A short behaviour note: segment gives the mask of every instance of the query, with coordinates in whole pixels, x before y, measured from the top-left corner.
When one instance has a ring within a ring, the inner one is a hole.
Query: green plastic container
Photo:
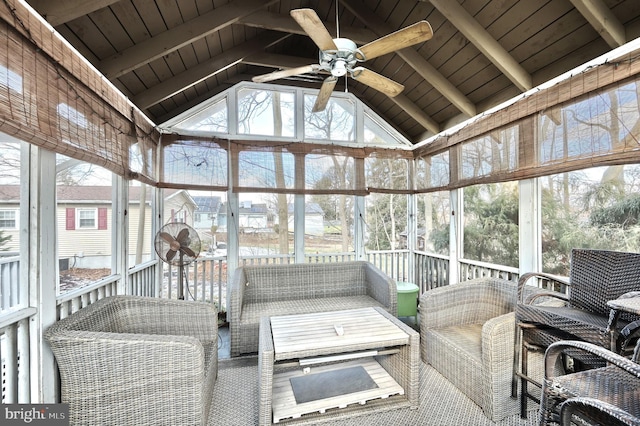
[[[414,317],[417,323],[417,302],[419,290],[418,286],[409,282],[397,281],[397,317]]]

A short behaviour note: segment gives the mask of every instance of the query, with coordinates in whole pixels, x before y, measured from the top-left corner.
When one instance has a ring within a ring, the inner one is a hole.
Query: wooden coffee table
[[[313,413],[329,415],[338,409],[365,410],[371,405],[392,404],[417,408],[419,401],[419,334],[380,307],[329,312],[269,317],[262,318],[260,324],[259,353],[259,425],[267,425]],[[363,367],[376,384],[376,388],[297,404],[290,379],[310,374],[314,374],[356,366]]]

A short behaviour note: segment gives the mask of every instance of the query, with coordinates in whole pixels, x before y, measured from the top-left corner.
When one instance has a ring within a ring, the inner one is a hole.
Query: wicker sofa
[[[61,401],[70,405],[70,424],[132,425],[174,425],[179,424],[206,425],[218,368],[217,341],[217,314],[213,304],[130,296],[112,296],[100,300],[57,322],[46,330],[45,337],[53,352],[59,369],[61,381]]]
[[[513,355],[514,335],[513,330],[515,318],[513,313],[516,301],[517,283],[495,278],[481,278],[427,291],[420,296],[420,316],[421,356],[424,362],[431,365],[478,405],[490,420],[499,421],[505,417],[519,412],[519,404],[511,395],[511,374]],[[543,368],[543,359],[541,354],[532,354],[528,362],[530,374],[541,379]]]
[[[230,297],[229,316],[231,346],[230,350],[231,356],[258,352],[259,319],[264,316],[284,315],[352,309],[365,307],[380,306],[393,315],[397,314],[397,295],[395,282],[371,263],[363,261],[307,264],[261,265],[239,267],[235,272],[232,280]]]

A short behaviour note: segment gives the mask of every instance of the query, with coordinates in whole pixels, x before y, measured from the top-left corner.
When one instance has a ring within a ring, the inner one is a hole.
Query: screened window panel
[[[409,190],[408,179],[408,159],[403,159],[381,158],[370,157],[365,159],[365,168],[366,186],[370,189],[375,188],[379,188],[401,190]]]
[[[293,137],[295,133],[295,98],[292,92],[260,90],[252,88],[244,88],[237,91],[237,122],[239,134],[284,137]]]
[[[444,255],[449,255],[449,231],[451,216],[450,199],[450,195],[448,191],[439,191],[429,193],[416,195],[417,225],[417,231],[415,237],[415,246],[417,250]]]
[[[129,150],[129,167],[131,171],[138,173],[150,179],[155,181],[157,177],[154,168],[157,149],[155,145],[146,140],[141,140],[137,143],[132,144]]]
[[[444,187],[448,185],[450,181],[449,152],[448,150],[430,157],[421,157],[416,160],[416,190],[431,188]]]
[[[309,94],[304,97],[304,136],[309,139],[331,141],[354,141],[356,128],[355,123],[355,105],[350,100],[341,98],[331,98],[323,111],[313,113],[312,109],[317,97]]]
[[[557,107],[548,113],[541,115],[538,121],[539,129],[539,152],[540,164],[551,164],[559,162],[604,155],[616,152],[639,149],[638,138],[640,127],[640,116],[638,100],[638,85],[636,81],[620,85],[573,103]]]
[[[353,158],[345,156],[335,155],[313,154],[307,154],[305,157],[305,189],[310,190],[324,191],[339,190],[351,190],[356,189],[355,168],[355,162]]]
[[[177,128],[193,131],[220,133],[225,133],[229,131],[228,116],[228,101],[227,97],[224,97],[200,111],[199,111],[174,126]]]
[[[263,188],[271,188],[290,189],[294,187],[295,183],[295,156],[287,151],[275,151],[240,151],[238,159],[238,184],[240,187]]]
[[[228,160],[227,151],[215,143],[200,140],[196,141],[180,140],[164,146],[163,151],[163,181],[167,183],[200,186],[225,187],[228,181]]]
[[[490,133],[462,144],[460,148],[461,156],[461,167],[460,171],[462,179],[469,179],[516,170],[518,163],[518,157],[517,157],[519,137],[519,125],[513,125]]]

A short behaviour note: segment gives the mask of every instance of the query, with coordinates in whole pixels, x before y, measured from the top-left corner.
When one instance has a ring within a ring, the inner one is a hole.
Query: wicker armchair
[[[45,331],[45,336],[56,358],[61,380],[61,401],[70,405],[70,424],[132,425],[206,425],[209,413],[214,382],[217,376],[217,315],[213,304],[130,296],[112,296],[100,300],[57,322]]]
[[[559,424],[569,425],[573,416],[589,421],[592,424],[620,425],[640,425],[640,400],[637,396],[640,392],[640,366],[633,361],[600,346],[580,341],[560,341],[550,345],[545,356],[545,373],[540,411],[542,425]],[[601,358],[607,366],[566,374],[558,373],[558,366],[562,365],[560,357],[568,351],[573,355],[578,351]]]
[[[511,397],[510,388],[514,338],[513,334],[515,297],[517,288],[516,283],[496,278],[481,278],[428,291],[420,297],[420,317],[421,355],[424,362],[432,366],[483,409],[486,416],[496,422],[507,416],[517,413],[519,409],[519,403]],[[538,356],[538,375],[542,376],[542,356]]]
[[[606,302],[617,298],[623,294],[640,289],[640,254],[601,250],[573,249],[571,255],[570,277],[568,281],[549,274],[533,272],[522,275],[518,284],[518,302],[515,309],[516,317],[513,375],[513,395],[517,390],[517,376],[522,378],[521,398],[524,407],[526,403],[528,378],[526,374],[520,374],[519,360],[525,344],[531,347],[547,348],[551,343],[563,340],[581,340],[615,350],[619,349],[618,337],[622,329],[631,321],[638,320],[638,316],[623,313],[612,328],[609,320],[610,310]],[[552,288],[548,291],[540,292],[534,297],[525,296],[526,282],[532,278],[542,278]],[[581,353],[576,360],[587,364],[591,363],[593,358]]]

